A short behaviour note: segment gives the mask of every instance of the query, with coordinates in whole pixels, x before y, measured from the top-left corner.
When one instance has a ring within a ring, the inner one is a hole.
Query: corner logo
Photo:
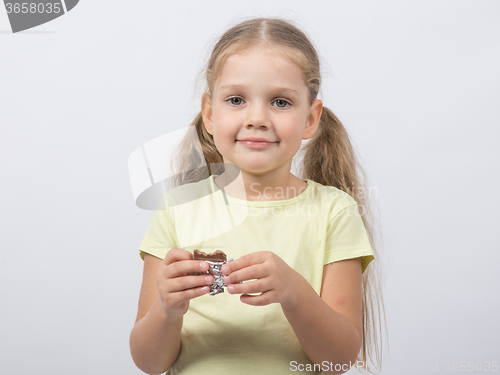
[[[80,0],[31,0],[18,2],[10,0],[4,0],[4,2],[13,33],[29,29],[53,20],[65,14],[75,7]]]

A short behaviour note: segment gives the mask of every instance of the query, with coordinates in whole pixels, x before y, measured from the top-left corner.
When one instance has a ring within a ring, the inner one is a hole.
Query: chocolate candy
[[[221,268],[223,264],[227,263],[227,259],[226,255],[223,251],[219,250],[208,254],[195,249],[193,253],[194,253],[194,260],[203,260],[209,263],[209,269],[205,273],[213,274],[214,278],[214,282],[210,285],[210,289],[209,294],[213,295],[225,292],[224,291],[224,287],[227,287],[223,280],[223,275],[221,271]],[[231,261],[232,259],[228,260]]]
[[[209,260],[215,262],[223,262],[227,260],[226,254],[223,251],[219,250],[214,251],[216,252],[210,253],[208,254],[203,252],[196,249],[194,251],[194,260]]]

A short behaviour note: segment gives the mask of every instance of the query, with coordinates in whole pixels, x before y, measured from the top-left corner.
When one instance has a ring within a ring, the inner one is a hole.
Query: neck
[[[278,171],[274,171],[264,174],[253,174],[243,171],[239,171],[235,173],[231,173],[227,170],[213,180],[219,188],[226,194],[235,198],[251,201],[272,201],[290,199],[298,195],[304,191],[308,184],[294,175],[288,169],[287,173],[275,173]]]

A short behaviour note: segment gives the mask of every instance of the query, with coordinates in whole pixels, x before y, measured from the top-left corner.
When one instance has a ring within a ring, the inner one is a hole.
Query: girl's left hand
[[[269,251],[262,251],[249,254],[223,265],[221,270],[224,275],[224,281],[230,294],[242,294],[241,301],[250,305],[261,306],[272,303],[293,304],[296,294],[301,282],[306,282],[299,273],[292,268],[281,258],[275,254]],[[261,293],[257,295],[249,295],[249,293],[255,294]]]

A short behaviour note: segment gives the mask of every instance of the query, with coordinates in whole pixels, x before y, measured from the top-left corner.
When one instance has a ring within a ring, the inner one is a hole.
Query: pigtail
[[[207,178],[211,175],[223,173],[223,157],[218,151],[214,142],[212,135],[208,133],[204,125],[201,110],[191,124],[194,129],[188,129],[185,136],[176,150],[176,155],[172,159],[174,163],[172,166],[174,173],[174,186],[178,186],[193,182],[197,182]]]
[[[371,201],[367,195],[367,178],[349,138],[347,131],[341,122],[331,110],[323,106],[323,110],[316,133],[303,148],[302,177],[310,179],[327,186],[333,186],[345,192],[354,198],[357,204],[371,244],[374,256],[378,261],[368,267],[363,274],[363,295],[362,299],[363,311],[363,340],[362,347],[357,359],[357,370],[372,372],[373,365],[368,364],[368,358],[375,359],[376,365],[380,366],[382,359],[382,347],[378,344],[382,335],[382,327],[387,327],[381,288],[382,270],[378,248],[375,244],[375,232],[381,232],[379,223],[372,211]]]
[[[315,181],[323,185],[336,187],[352,195],[351,188],[355,189],[358,185],[357,177],[355,172],[357,167],[353,149],[346,131],[342,124],[331,110],[323,106],[320,122],[316,133],[304,147],[305,153],[303,163],[304,177]]]

